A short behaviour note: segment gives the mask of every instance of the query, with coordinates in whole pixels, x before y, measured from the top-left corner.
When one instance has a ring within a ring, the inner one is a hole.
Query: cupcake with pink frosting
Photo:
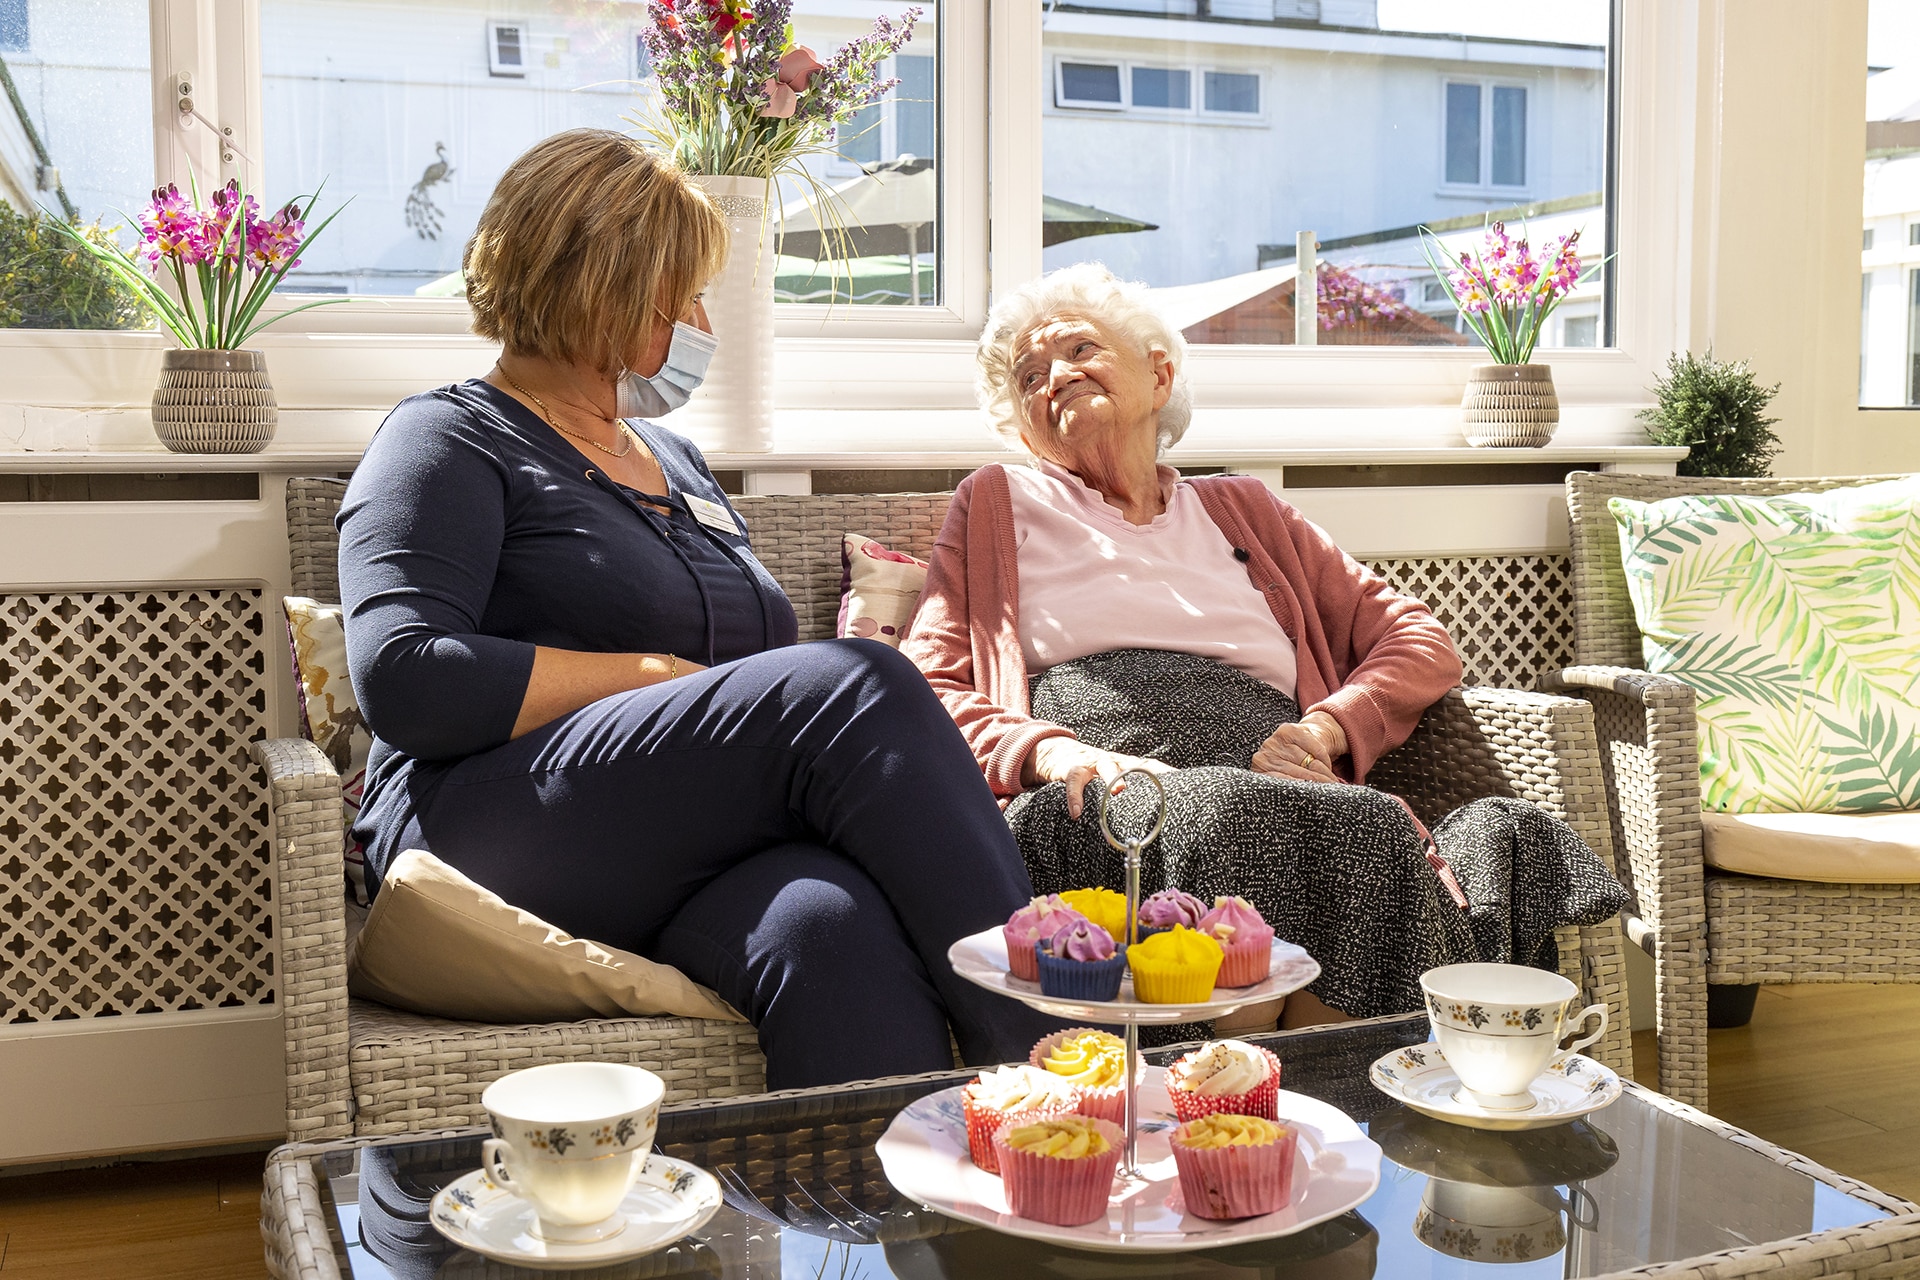
[[[1219,942],[1223,952],[1223,963],[1215,981],[1217,986],[1233,988],[1250,986],[1265,980],[1271,972],[1274,931],[1250,903],[1238,896],[1216,897],[1214,907],[1199,923],[1198,930]]]
[[[1014,977],[1034,982],[1040,980],[1034,944],[1049,939],[1067,925],[1087,918],[1069,906],[1057,895],[1033,897],[1029,904],[1015,912],[1003,928],[1010,970]]]
[[[1138,912],[1139,941],[1178,925],[1196,930],[1209,909],[1202,899],[1177,889],[1168,889],[1153,894],[1141,902]]]
[[[1035,943],[1035,951],[1041,990],[1046,995],[1078,1000],[1109,1001],[1117,998],[1127,961],[1106,929],[1082,919],[1064,926],[1049,939]]]

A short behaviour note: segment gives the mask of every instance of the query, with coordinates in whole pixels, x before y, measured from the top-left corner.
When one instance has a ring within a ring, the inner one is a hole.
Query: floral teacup
[[[1467,1100],[1491,1110],[1524,1110],[1534,1104],[1528,1086],[1554,1061],[1595,1043],[1607,1029],[1607,1007],[1595,1003],[1569,1016],[1569,1006],[1579,990],[1563,976],[1527,966],[1475,963],[1445,966],[1427,971],[1421,980],[1430,1021],[1447,1061],[1459,1076]],[[1569,1027],[1579,1028],[1596,1015],[1599,1027],[1562,1051],[1558,1044]]]
[[[536,1235],[558,1242],[586,1242],[607,1237],[626,1225],[617,1208],[641,1171],[654,1139],[665,1085],[656,1074],[630,1065],[582,1062],[545,1065],[508,1074],[489,1086],[481,1096],[495,1136],[483,1143],[483,1167],[491,1181],[530,1202],[537,1214]]]

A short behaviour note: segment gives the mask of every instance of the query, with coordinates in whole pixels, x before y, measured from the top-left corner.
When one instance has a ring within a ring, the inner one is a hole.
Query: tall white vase
[[[707,287],[703,302],[718,344],[704,381],[685,407],[671,415],[667,424],[687,435],[707,454],[765,453],[773,448],[774,275],[776,266],[772,222],[767,210],[768,184],[756,178],[700,175],[692,179],[709,193],[731,230],[731,247],[726,267]]]

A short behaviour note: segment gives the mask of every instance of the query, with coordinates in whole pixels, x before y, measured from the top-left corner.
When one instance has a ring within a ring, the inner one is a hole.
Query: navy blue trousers
[[[416,821],[422,846],[506,899],[569,931],[671,963],[752,1018],[767,1058],[770,1089],[950,1067],[949,1022],[969,1064],[1024,1059],[1032,1043],[1061,1024],[958,979],[944,957],[955,938],[1000,924],[1031,895],[1031,884],[1009,829],[964,741],[922,675],[895,651],[875,642],[849,639],[779,649],[596,703],[453,767]]]

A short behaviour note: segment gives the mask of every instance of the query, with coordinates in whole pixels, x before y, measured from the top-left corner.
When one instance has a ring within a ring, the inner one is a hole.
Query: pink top
[[[1233,569],[1264,594],[1276,620],[1294,646],[1297,661],[1296,698],[1304,711],[1324,710],[1340,723],[1350,746],[1337,768],[1355,781],[1363,780],[1378,756],[1405,741],[1426,709],[1460,680],[1461,663],[1444,629],[1420,601],[1398,594],[1372,571],[1343,554],[1328,536],[1251,476],[1216,476],[1185,480],[1230,545],[1248,553]],[[928,579],[902,650],[926,675],[968,742],[994,794],[1008,798],[1022,791],[1022,766],[1036,742],[1073,731],[1032,716],[1018,620],[1022,588],[1007,467],[992,463],[959,484],[931,556]]]
[[[1072,472],[1043,460],[1037,468],[1007,467],[1015,527],[1019,581],[1019,633],[1029,674],[1039,674],[1060,663],[1113,649],[1155,649],[1189,653],[1222,661],[1293,696],[1296,682],[1296,651],[1264,598],[1234,560],[1232,545],[1207,514],[1196,493],[1168,466],[1158,468],[1166,510],[1146,525],[1135,525]]]

